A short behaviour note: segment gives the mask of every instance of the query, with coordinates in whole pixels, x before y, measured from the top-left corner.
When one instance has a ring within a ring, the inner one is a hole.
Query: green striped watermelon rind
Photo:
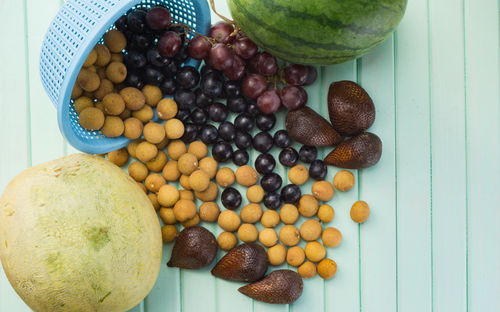
[[[383,42],[396,28],[403,16],[407,5],[407,0],[353,0],[347,1],[333,0],[227,0],[233,19],[244,32],[263,49],[284,60],[294,63],[324,65],[340,63],[362,56]]]

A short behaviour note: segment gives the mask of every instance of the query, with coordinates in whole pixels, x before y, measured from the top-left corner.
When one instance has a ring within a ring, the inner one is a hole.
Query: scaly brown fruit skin
[[[343,142],[339,145],[329,154],[325,157],[324,161],[326,164],[348,169],[361,169],[370,167],[374,165],[380,160],[382,152],[382,143],[380,139],[377,135],[367,132],[366,132],[349,139]]]
[[[343,139],[326,119],[308,107],[304,107],[300,109],[288,112],[286,118],[286,128],[290,137],[294,140],[305,145],[321,147],[322,146],[334,146],[343,141]]]
[[[246,282],[252,282],[261,279],[266,273],[268,266],[268,260],[266,251],[263,247],[255,243],[245,243],[230,250],[214,267],[211,272],[215,276],[229,281]]]
[[[185,269],[199,269],[207,266],[211,264],[215,258],[218,246],[215,236],[211,232],[200,226],[191,226],[182,230],[177,238],[172,251],[171,257],[167,265],[170,267],[177,267]]]
[[[335,130],[342,135],[351,137],[361,133],[371,127],[375,119],[375,109],[373,101],[365,90],[361,86],[354,82],[350,81],[339,81],[331,84],[329,88],[328,97],[328,108],[330,120]]]
[[[303,289],[303,281],[299,274],[291,270],[286,269],[282,270],[277,270],[272,272],[263,279],[259,281],[243,286],[238,289],[241,293],[253,299],[267,303],[278,304],[289,304],[294,302],[301,296]]]

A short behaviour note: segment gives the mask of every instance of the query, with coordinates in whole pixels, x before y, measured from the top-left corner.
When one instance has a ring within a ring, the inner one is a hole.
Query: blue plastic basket
[[[59,129],[72,146],[83,152],[95,154],[107,153],[125,146],[131,141],[124,137],[110,138],[104,137],[100,131],[87,131],[79,125],[78,115],[74,109],[73,102],[70,97],[77,76],[87,56],[95,45],[100,41],[107,30],[113,27],[114,22],[122,15],[137,6],[148,7],[161,4],[168,7],[173,18],[177,21],[187,24],[198,33],[207,34],[210,26],[210,12],[207,0],[67,0],[51,23],[43,42],[40,57],[40,71],[42,82],[51,100],[57,109]],[[198,67],[200,62],[190,58],[184,65]],[[192,38],[192,34],[188,34],[188,39]]]

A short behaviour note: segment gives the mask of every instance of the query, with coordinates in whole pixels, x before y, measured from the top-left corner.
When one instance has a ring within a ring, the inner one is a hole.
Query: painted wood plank
[[[362,310],[369,311],[396,311],[396,254],[396,217],[395,186],[396,182],[395,161],[395,118],[394,95],[394,49],[392,36],[384,44],[360,60],[358,81],[371,96],[376,108],[376,118],[374,124],[368,131],[377,134],[383,142],[382,158],[376,166],[359,171],[359,185],[360,199],[366,201],[370,206],[372,213],[369,220],[360,226],[360,239],[361,249],[360,253],[361,265],[361,294]]]
[[[430,66],[431,85],[430,92],[432,151],[432,207],[434,207],[432,215],[432,225],[433,241],[432,245],[433,263],[433,307],[435,311],[466,311],[466,292],[466,191],[465,126],[464,83],[464,66],[463,39],[463,10],[461,2],[450,0],[434,1],[429,2]],[[450,32],[451,28],[459,31]]]
[[[31,165],[30,131],[29,127],[30,107],[30,100],[27,86],[28,82],[29,69],[26,65],[28,55],[26,39],[27,35],[26,20],[26,4],[22,1],[3,2],[0,12],[0,19],[4,25],[1,32],[3,42],[8,42],[10,47],[16,47],[16,54],[10,49],[5,48],[0,50],[0,58],[8,61],[3,63],[2,72],[0,76],[0,131],[2,135],[2,149],[0,165],[0,190],[3,191],[12,178],[20,172]],[[29,311],[29,309],[15,292],[9,283],[2,268],[0,275],[0,311]]]
[[[499,193],[500,187],[500,102],[499,87],[500,83],[499,62],[499,2],[494,0],[474,1],[466,0],[464,9],[465,15],[465,44],[467,123],[467,170],[468,187],[467,191],[469,220],[468,227],[468,242],[469,246],[468,261],[468,281],[469,285],[468,302],[469,311],[500,311],[500,301],[498,295],[500,291],[500,212],[499,205],[500,197]]]
[[[343,311],[348,312],[360,310],[360,305],[359,246],[358,225],[351,221],[349,213],[350,208],[354,202],[358,200],[358,191],[357,186],[358,180],[356,180],[356,186],[352,189],[345,193],[337,192],[334,197],[331,204],[335,211],[335,217],[329,225],[337,228],[342,232],[343,238],[342,243],[337,247],[327,249],[327,255],[337,263],[338,269],[334,278],[325,282],[325,293],[324,298],[326,311]],[[334,81],[347,80],[356,81],[357,77],[356,61],[349,62],[332,66],[324,67],[322,74],[323,94],[323,99],[326,99],[327,94],[330,83]],[[327,180],[332,182],[334,174],[340,170],[329,166]],[[324,115],[327,116],[327,110],[323,109]],[[357,176],[357,171],[353,171],[354,175]]]
[[[31,125],[32,151],[33,165],[37,164],[61,157],[64,153],[64,142],[57,123],[57,110],[50,100],[41,83],[39,72],[39,58],[41,46],[46,32],[53,16],[55,16],[60,6],[60,0],[41,1],[27,0],[27,6],[29,65],[29,93],[32,100],[31,111]]]
[[[430,176],[431,172],[429,120],[429,90],[427,8],[426,1],[409,1],[405,16],[395,34],[395,75],[396,130],[396,151],[397,193],[396,197],[397,209],[397,261],[396,266],[398,311],[410,312],[431,311],[432,307],[431,289],[432,283],[431,246],[431,214],[432,210],[430,194],[431,186]]]

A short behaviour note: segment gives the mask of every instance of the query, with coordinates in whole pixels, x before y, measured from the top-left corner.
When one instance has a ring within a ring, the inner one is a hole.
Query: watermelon
[[[344,62],[358,57],[365,54],[380,44],[392,33],[403,17],[407,4],[407,0],[265,0],[227,0],[233,19],[246,35],[254,41],[263,49],[280,58],[293,63],[325,65]]]

